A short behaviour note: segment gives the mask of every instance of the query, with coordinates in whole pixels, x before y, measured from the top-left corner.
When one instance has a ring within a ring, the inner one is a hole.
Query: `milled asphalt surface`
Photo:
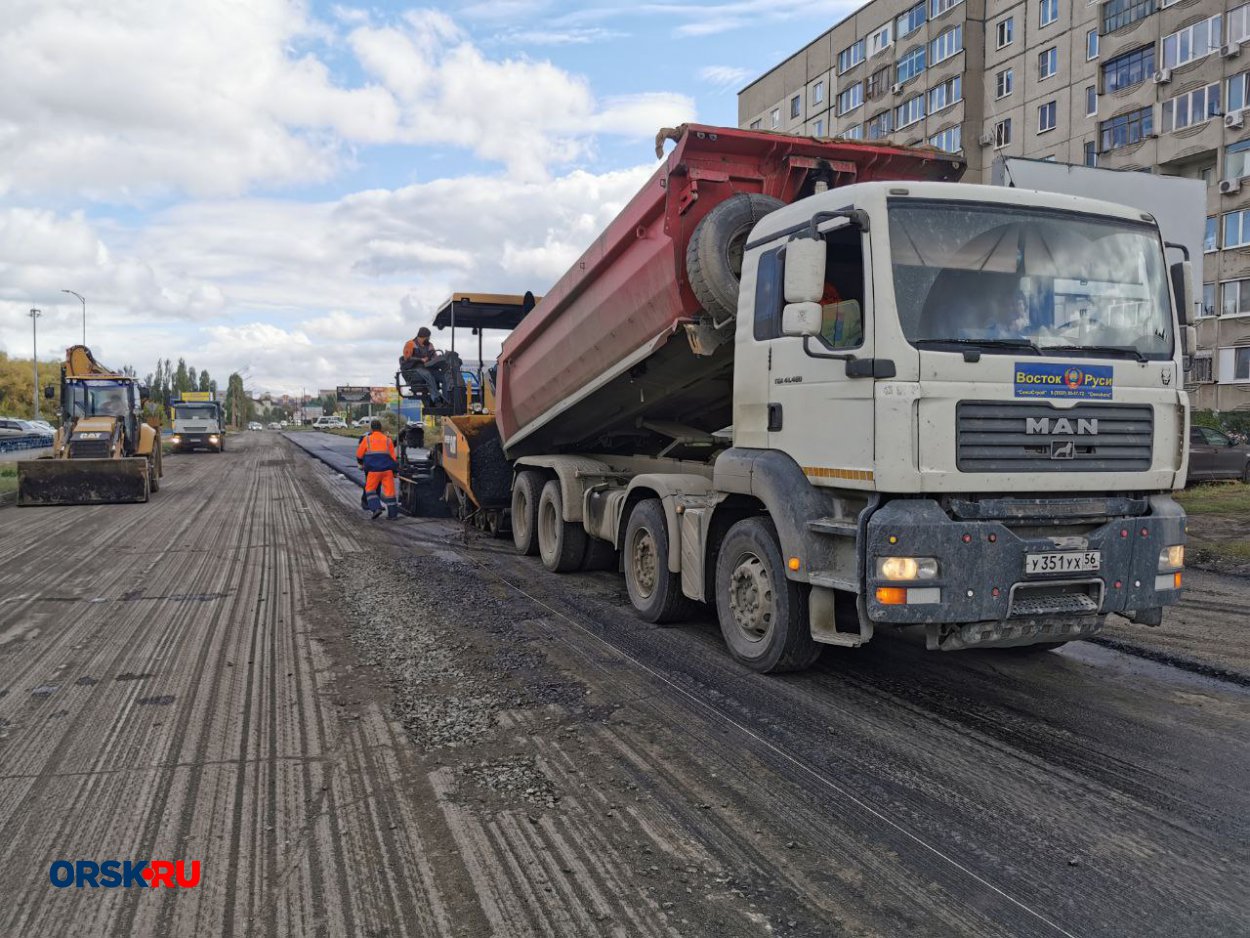
[[[370,521],[359,509],[351,439],[291,433],[348,471],[340,473],[269,432],[238,436],[225,453],[172,457],[163,490],[146,506],[0,510],[0,874],[0,934],[655,935],[1238,935],[1250,920],[1250,792],[1244,782],[1250,751],[1250,694],[1244,686],[1087,642],[1038,656],[928,653],[913,636],[882,635],[860,651],[829,650],[811,673],[770,679],[733,664],[710,617],[663,629],[635,619],[615,573],[547,574],[535,560],[443,520]],[[46,876],[53,858],[200,858],[203,884],[195,890],[54,890]],[[1245,582],[1208,580],[1223,602],[1246,604]],[[1192,652],[1196,626],[1182,613],[1177,620]]]

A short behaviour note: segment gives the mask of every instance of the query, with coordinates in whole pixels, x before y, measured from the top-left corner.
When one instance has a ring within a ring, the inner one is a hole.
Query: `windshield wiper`
[[[1121,354],[1126,353],[1132,354],[1139,363],[1146,363],[1149,359],[1139,350],[1133,346],[1087,345],[1048,345],[1044,347],[1044,352],[1056,351],[1071,352],[1075,351],[1082,352],[1089,352],[1106,354],[1111,353]]]
[[[980,348],[1027,349],[1040,356],[1045,354],[1032,340],[1021,338],[923,338],[912,343],[918,347],[931,347],[945,345]]]

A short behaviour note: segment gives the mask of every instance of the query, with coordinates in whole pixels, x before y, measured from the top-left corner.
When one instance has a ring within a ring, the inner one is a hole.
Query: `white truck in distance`
[[[173,426],[170,441],[175,453],[204,449],[218,453],[224,452],[225,438],[222,404],[213,399],[212,392],[189,392],[173,403]]]

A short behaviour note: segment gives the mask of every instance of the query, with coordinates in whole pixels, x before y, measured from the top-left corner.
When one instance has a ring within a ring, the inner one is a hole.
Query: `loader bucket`
[[[18,462],[18,506],[77,505],[146,502],[149,497],[149,462],[144,456],[115,459],[91,459],[43,458]]]

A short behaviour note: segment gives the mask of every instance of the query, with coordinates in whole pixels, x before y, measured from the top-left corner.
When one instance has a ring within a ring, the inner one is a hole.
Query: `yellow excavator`
[[[114,372],[98,363],[86,346],[76,345],[67,349],[60,380],[61,427],[54,440],[52,456],[18,462],[18,506],[71,505],[146,502],[151,492],[158,491],[162,470],[160,431],[142,420],[141,409],[148,389],[132,376]],[[43,391],[46,399],[55,400],[57,389],[51,385]]]

